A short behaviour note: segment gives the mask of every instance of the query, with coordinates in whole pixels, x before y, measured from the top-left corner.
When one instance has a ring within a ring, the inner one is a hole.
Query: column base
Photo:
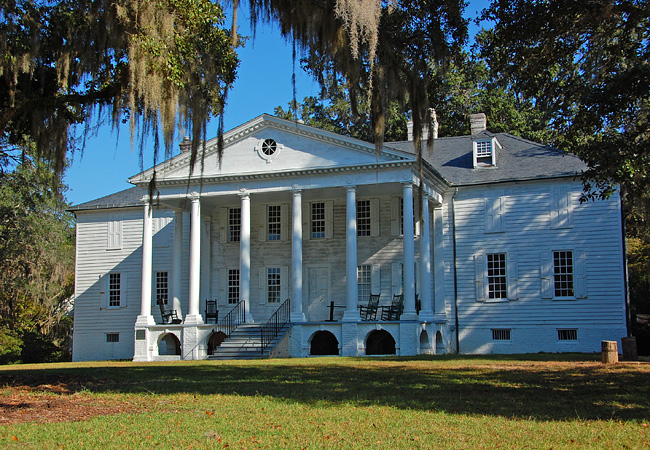
[[[358,310],[346,310],[343,315],[342,321],[345,322],[358,322],[362,319],[360,319],[360,314]]]
[[[183,325],[200,325],[205,324],[201,315],[190,315],[188,314],[185,318],[183,323],[185,324]]]
[[[432,311],[421,311],[419,315],[420,322],[433,322],[434,320],[434,315]]]
[[[156,325],[154,318],[152,315],[138,315],[136,320],[135,327],[144,327]]]
[[[400,317],[400,320],[405,321],[414,321],[418,320],[418,316],[417,314],[414,310],[412,311],[404,311]]]
[[[306,322],[306,318],[303,312],[291,312],[290,315],[290,321],[293,323],[299,323]]]

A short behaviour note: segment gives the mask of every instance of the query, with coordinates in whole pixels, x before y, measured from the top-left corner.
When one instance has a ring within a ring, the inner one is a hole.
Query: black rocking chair
[[[394,321],[399,320],[404,308],[403,297],[402,293],[394,296],[390,306],[382,306],[381,321]]]
[[[379,304],[379,299],[381,294],[370,294],[370,297],[366,306],[362,305],[359,306],[360,313],[362,321],[376,320],[377,311]]]
[[[157,303],[159,305],[163,324],[180,324],[182,321],[178,318],[176,310],[167,310],[164,301],[158,298]]]
[[[218,312],[217,305],[217,301],[215,300],[207,300],[206,303],[205,313],[205,317],[206,323],[210,323],[208,322],[213,319],[215,324],[218,322],[219,310]]]

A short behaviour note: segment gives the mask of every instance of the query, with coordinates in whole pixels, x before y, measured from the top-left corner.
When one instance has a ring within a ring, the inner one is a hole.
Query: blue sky
[[[224,122],[225,131],[231,129],[264,113],[273,114],[275,107],[282,106],[286,108],[292,97],[292,53],[291,44],[284,41],[277,30],[272,26],[259,24],[254,39],[249,40],[244,48],[239,49],[240,64],[237,79],[229,95]],[[70,187],[65,196],[70,204],[78,204],[133,187],[126,180],[141,171],[138,145],[131,146],[128,125],[120,128],[119,135],[108,126],[99,128],[97,135],[88,139],[84,152],[75,154],[71,165],[66,171],[64,182]],[[297,98],[299,102],[306,96],[319,94],[319,87],[307,74],[297,69]],[[471,0],[465,12],[466,17],[473,18],[489,2],[485,0]],[[240,33],[249,36],[247,11],[242,10],[239,15]],[[148,145],[143,156],[145,169],[153,165],[153,151]],[[217,124],[215,120],[208,125],[208,139],[217,135]],[[470,36],[476,32],[476,27],[470,24]]]

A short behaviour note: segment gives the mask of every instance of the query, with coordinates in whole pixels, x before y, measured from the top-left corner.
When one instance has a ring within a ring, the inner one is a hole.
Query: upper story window
[[[501,147],[495,138],[489,139],[473,140],[473,168],[482,167],[493,167],[497,165],[496,156],[496,150]]]
[[[109,278],[108,307],[121,307],[121,294],[122,290],[121,281],[121,273],[109,273]]]
[[[325,216],[325,202],[312,202],[311,205],[311,238],[324,238],[325,236],[326,221]]]
[[[241,235],[241,208],[230,208],[229,211],[228,222],[228,226],[229,232],[228,234],[230,242],[239,242]]]
[[[267,236],[269,241],[277,241],[281,240],[282,236],[282,222],[281,217],[282,217],[280,205],[269,205],[267,213],[267,226],[268,232]]]
[[[370,200],[357,200],[357,236],[371,236],[371,204]]]
[[[121,249],[122,247],[123,225],[122,220],[118,219],[109,220],[107,223],[107,249]]]

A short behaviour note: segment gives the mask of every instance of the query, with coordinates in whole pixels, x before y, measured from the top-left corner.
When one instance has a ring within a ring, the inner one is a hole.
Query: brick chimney
[[[191,149],[191,139],[187,136],[185,136],[181,142],[179,144],[181,154],[184,153],[189,152]]]
[[[432,117],[432,128],[433,129],[429,130],[425,123],[422,130],[421,140],[426,141],[429,137],[429,132],[431,131],[431,136],[434,140],[438,138],[438,130],[439,126],[435,109],[429,107],[428,112]],[[413,133],[413,121],[410,119],[407,124],[407,129],[408,141],[413,141],[414,138]]]
[[[471,134],[474,135],[486,130],[486,125],[487,119],[485,113],[480,113],[474,114],[469,115],[470,122]]]

